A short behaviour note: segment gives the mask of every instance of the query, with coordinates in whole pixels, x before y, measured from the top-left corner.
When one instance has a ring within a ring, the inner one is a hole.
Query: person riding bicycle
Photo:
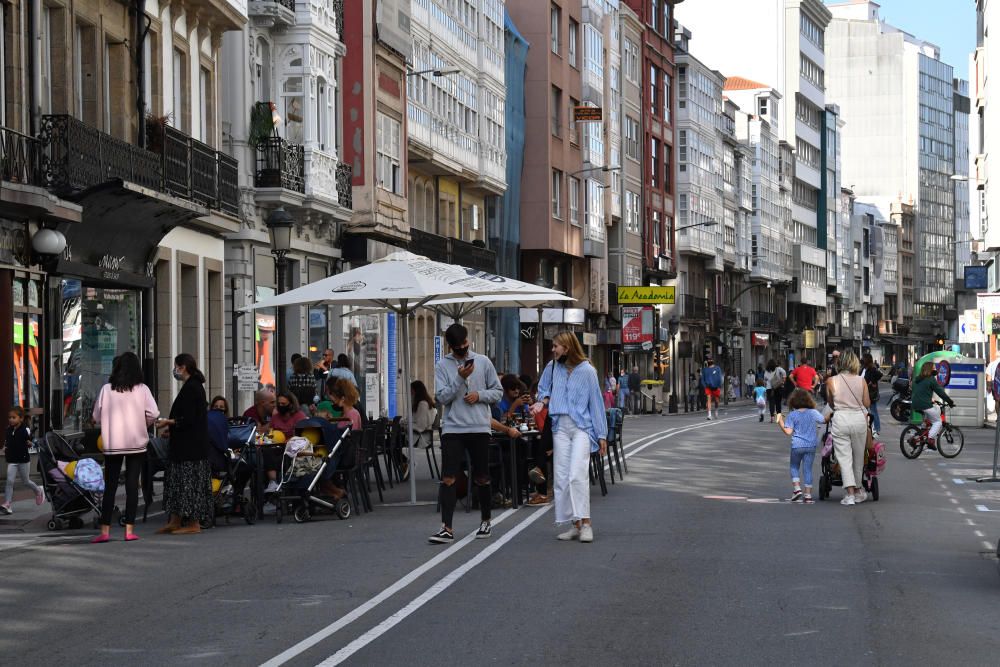
[[[931,424],[928,434],[927,444],[929,448],[934,449],[936,439],[943,427],[941,416],[941,410],[938,406],[933,404],[933,395],[937,394],[943,401],[951,407],[955,405],[952,400],[938,383],[936,377],[937,371],[933,362],[929,361],[924,363],[917,378],[914,382],[912,392],[912,409],[921,413]]]

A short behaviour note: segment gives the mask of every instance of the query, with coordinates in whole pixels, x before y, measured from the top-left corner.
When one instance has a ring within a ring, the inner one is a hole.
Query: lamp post
[[[285,290],[285,284],[287,265],[286,254],[290,251],[293,223],[293,218],[283,207],[279,207],[270,213],[266,221],[269,233],[271,246],[271,253],[275,259],[277,286],[277,294],[282,294]],[[286,380],[285,365],[286,361],[285,346],[285,334],[282,314],[282,307],[278,305],[276,309],[275,326],[275,355],[277,360],[275,364],[276,380],[279,392],[286,388]]]
[[[668,331],[670,339],[671,368],[670,391],[668,403],[668,414],[676,414],[678,410],[677,398],[676,394],[677,390],[677,373],[676,368],[677,364],[676,355],[676,344],[675,340],[679,327],[679,321],[676,315],[672,315],[668,322]]]
[[[543,315],[545,304],[539,304],[537,307],[538,323],[537,336],[536,381],[540,381],[543,365],[544,346],[543,323]],[[541,272],[535,281],[535,285],[548,289],[548,282]]]

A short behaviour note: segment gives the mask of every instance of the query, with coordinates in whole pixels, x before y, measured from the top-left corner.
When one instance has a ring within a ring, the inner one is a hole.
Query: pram
[[[95,528],[99,525],[103,494],[87,490],[58,468],[60,463],[76,462],[86,458],[96,459],[97,452],[88,452],[83,439],[74,438],[72,442],[68,437],[50,430],[41,441],[42,445],[39,449],[38,468],[46,494],[52,508],[52,515],[47,525],[49,530],[78,529],[84,527],[84,517],[89,513],[94,512],[92,521]],[[119,515],[119,525],[124,525],[124,517]]]
[[[843,486],[840,466],[836,459],[829,422],[822,440],[821,461],[821,475],[819,481],[819,499],[824,500],[829,497],[833,486]],[[886,461],[884,443],[873,439],[873,446],[865,449],[865,460],[862,473],[862,487],[870,494],[873,501],[879,501],[879,485],[878,478],[885,466]],[[871,427],[871,419],[869,415],[869,430]]]
[[[350,447],[357,444],[351,437],[351,427],[340,428],[323,419],[306,419],[295,426],[296,435],[286,445],[279,477],[276,505],[276,521],[280,524],[284,513],[290,513],[298,524],[311,520],[312,507],[319,507],[333,512],[341,519],[348,519],[352,513],[352,507],[346,495],[338,499],[320,495],[318,487],[322,479],[329,476],[328,468],[354,457]]]
[[[213,496],[215,507],[215,518],[222,516],[228,524],[233,514],[241,514],[248,525],[252,525],[256,522],[258,505],[251,486],[248,482],[253,479],[256,468],[256,444],[257,428],[255,422],[245,423],[241,420],[230,420],[228,424],[228,436],[225,451],[214,451],[210,458],[213,470],[212,476]]]

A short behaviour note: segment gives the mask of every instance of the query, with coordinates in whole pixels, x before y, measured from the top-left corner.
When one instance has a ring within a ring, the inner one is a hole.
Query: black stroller
[[[232,515],[241,515],[248,525],[256,524],[258,507],[252,484],[248,484],[254,477],[256,469],[256,456],[255,445],[257,430],[255,422],[244,423],[242,419],[229,420],[226,446],[225,450],[217,449],[213,446],[209,456],[212,468],[213,497],[215,504],[215,518],[222,516],[228,524]]]
[[[59,463],[78,461],[84,458],[96,458],[99,454],[96,445],[96,433],[84,434],[83,438],[70,438],[51,430],[44,437],[39,448],[38,468],[46,494],[52,509],[52,515],[47,525],[49,530],[78,529],[84,527],[86,515],[93,512],[92,522],[95,528],[99,525],[101,510],[102,494],[86,490],[59,469]],[[87,448],[88,435],[93,442],[92,451]],[[119,524],[124,526],[124,517],[119,515]]]
[[[820,500],[827,500],[834,486],[843,486],[843,482],[840,465],[837,460],[830,431],[830,425],[828,422],[821,444],[821,472],[818,489]],[[875,440],[871,449],[866,448],[862,477],[862,488],[869,493],[873,501],[878,501],[880,496],[878,477],[885,465],[884,444]],[[871,417],[869,416],[869,430],[871,427]]]
[[[296,436],[286,446],[282,462],[278,492],[276,521],[280,523],[284,513],[291,513],[296,523],[302,523],[310,520],[315,507],[333,512],[341,519],[350,518],[353,509],[346,494],[339,498],[323,496],[317,487],[323,479],[332,479],[329,469],[334,466],[333,474],[342,469],[339,464],[353,460],[356,443],[350,427],[340,428],[323,419],[314,419],[300,421],[295,428]],[[313,450],[313,456],[304,455],[308,451],[301,448],[303,435],[308,437]]]

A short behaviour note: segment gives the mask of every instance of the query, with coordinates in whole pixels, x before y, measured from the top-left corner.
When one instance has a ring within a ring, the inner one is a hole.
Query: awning
[[[924,340],[907,336],[895,335],[888,335],[882,334],[879,338],[879,343],[887,343],[893,345],[908,346],[921,344]]]

